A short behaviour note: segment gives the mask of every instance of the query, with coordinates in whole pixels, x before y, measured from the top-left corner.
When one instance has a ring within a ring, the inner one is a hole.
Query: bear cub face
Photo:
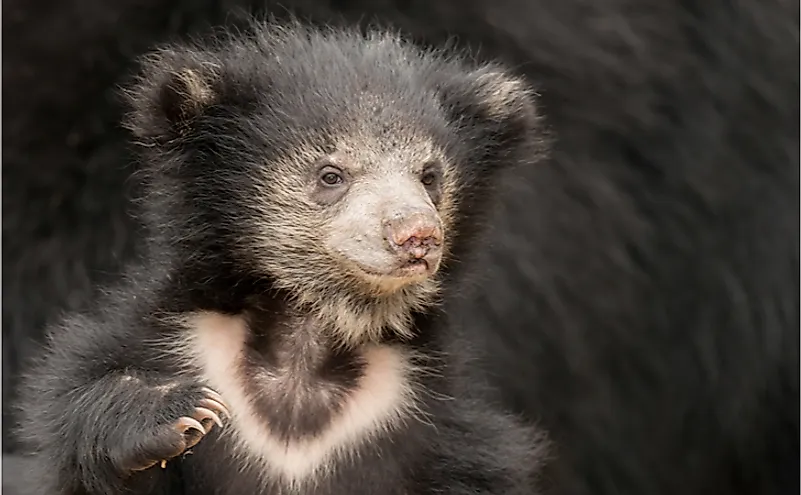
[[[409,325],[409,310],[429,304],[438,292],[437,276],[470,217],[470,198],[479,197],[495,171],[529,153],[535,158],[537,121],[528,87],[496,67],[467,68],[462,60],[413,47],[392,34],[374,33],[366,37],[352,32],[312,30],[298,26],[257,26],[249,36],[198,46],[165,47],[146,61],[144,75],[129,93],[134,109],[127,123],[145,147],[152,196],[150,217],[171,246],[178,246],[185,260],[210,259],[234,272],[269,277],[273,286],[288,293],[300,305],[334,324],[347,341],[378,334],[387,326],[403,334]]]
[[[437,273],[442,255],[442,246],[445,241],[442,218],[437,208],[443,189],[445,170],[442,156],[428,146],[410,145],[401,152],[394,148],[376,154],[374,160],[356,155],[334,153],[321,159],[317,182],[311,196],[326,207],[322,214],[328,213],[330,217],[323,239],[323,245],[330,256],[341,256],[343,266],[351,266],[353,274],[376,286],[378,290],[394,291]],[[419,157],[430,157],[418,163]]]

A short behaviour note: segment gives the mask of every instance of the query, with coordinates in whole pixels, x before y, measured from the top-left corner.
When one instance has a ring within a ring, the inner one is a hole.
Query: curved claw
[[[210,419],[221,428],[223,427],[223,423],[217,414],[213,411],[204,407],[195,407],[195,418],[199,420],[201,423],[205,420]],[[210,428],[206,433],[212,429]]]
[[[222,396],[213,390],[207,387],[203,387],[202,392],[208,396],[208,398],[215,401],[221,405],[227,410],[230,410],[230,406],[226,403]]]
[[[205,429],[200,422],[193,418],[189,417],[180,417],[176,423],[175,427],[180,433],[185,434],[191,429],[194,429],[201,433],[201,436],[207,434]]]
[[[138,472],[147,470],[159,462],[160,461],[153,461],[149,463],[142,466],[130,468],[131,472]]]
[[[222,414],[227,418],[231,417],[229,410],[223,405],[217,401],[207,398],[206,399],[202,399],[199,403],[200,406],[205,408]]]

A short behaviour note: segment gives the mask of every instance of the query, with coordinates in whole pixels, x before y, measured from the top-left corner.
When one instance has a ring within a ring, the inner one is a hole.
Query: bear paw
[[[195,400],[191,410],[169,423],[156,426],[153,431],[143,437],[134,450],[128,457],[128,461],[119,463],[130,473],[146,470],[158,464],[164,469],[169,460],[183,454],[193,447],[212,430],[215,424],[219,427],[223,428],[223,418],[230,418],[229,407],[218,393],[206,387],[201,387],[198,394],[199,398]]]

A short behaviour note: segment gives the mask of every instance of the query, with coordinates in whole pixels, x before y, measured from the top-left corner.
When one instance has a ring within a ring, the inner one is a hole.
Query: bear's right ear
[[[144,61],[142,72],[134,86],[126,92],[132,110],[126,121],[126,125],[138,138],[162,143],[181,137],[191,126],[193,121],[215,103],[219,97],[218,84],[219,65],[209,61],[201,61],[174,51],[164,50],[151,56]]]

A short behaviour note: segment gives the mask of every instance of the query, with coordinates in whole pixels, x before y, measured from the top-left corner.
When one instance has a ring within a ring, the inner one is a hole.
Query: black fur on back
[[[213,431],[184,457],[129,477],[121,476],[133,454],[142,456],[150,434],[187,414],[200,397],[197,367],[183,349],[187,332],[174,318],[202,311],[244,317],[252,334],[241,373],[253,380],[250,370],[270,369],[274,349],[291,344],[281,332],[306,310],[271,267],[284,265],[268,250],[279,247],[266,241],[264,254],[251,240],[269,234],[286,242],[285,258],[307,259],[306,270],[315,270],[317,251],[293,239],[313,238],[311,217],[298,215],[304,200],[287,195],[284,189],[306,171],[276,164],[292,153],[324,147],[326,132],[340,129],[348,118],[394,130],[380,137],[391,141],[406,125],[411,135],[431,138],[458,171],[449,193],[454,195],[451,260],[457,262],[477,239],[482,215],[491,209],[492,186],[505,169],[536,162],[544,144],[530,89],[496,65],[473,66],[456,57],[417,49],[393,35],[376,32],[366,36],[347,30],[314,30],[298,25],[256,24],[247,31],[191,45],[167,46],[146,59],[141,79],[128,91],[133,110],[126,122],[142,151],[145,174],[145,217],[149,234],[145,258],[129,270],[124,281],[108,290],[91,310],[68,316],[51,330],[46,347],[21,387],[21,439],[35,458],[30,483],[34,493],[63,494],[169,493],[216,494],[285,493],[285,485]],[[370,493],[531,494],[543,452],[537,433],[489,405],[479,379],[460,385],[462,360],[444,356],[445,318],[435,307],[417,308],[413,315],[415,338],[406,342],[387,332],[384,343],[411,355],[422,372],[412,376],[418,395],[414,414],[338,461],[332,471],[301,487],[304,493]],[[254,388],[255,409],[270,420],[283,442],[314,435],[330,421],[330,414],[313,401],[301,420],[291,423],[291,397],[274,397]],[[324,320],[303,335],[328,353],[316,373],[335,390],[348,390],[364,371],[354,350],[327,343]],[[372,115],[350,115],[361,99],[372,94],[381,102]],[[265,203],[299,224],[255,214],[253,203]],[[444,295],[457,288],[445,272]],[[340,406],[341,398],[335,392],[326,397],[333,407]],[[281,186],[268,195],[272,182]]]

